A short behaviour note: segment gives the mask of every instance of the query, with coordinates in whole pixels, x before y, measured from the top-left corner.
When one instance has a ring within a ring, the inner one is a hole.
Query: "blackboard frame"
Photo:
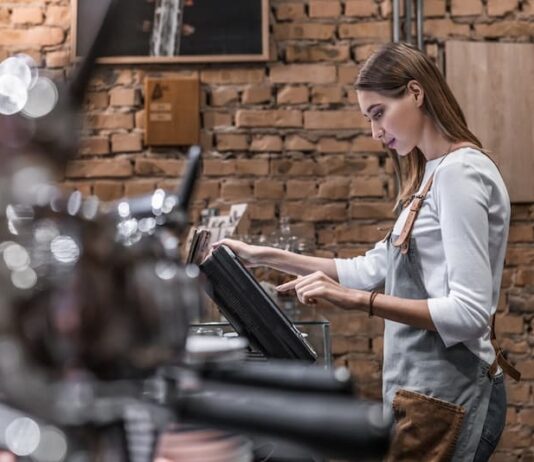
[[[256,38],[261,41],[261,52],[252,54],[206,54],[163,56],[137,55],[106,56],[99,58],[96,62],[106,64],[154,64],[177,63],[208,63],[231,62],[260,62],[269,60],[269,0],[220,0],[233,2],[240,1],[247,2],[256,1],[260,3],[261,13],[261,27]],[[80,47],[78,29],[79,17],[78,19],[79,10],[78,3],[82,1],[91,1],[89,0],[72,0],[71,31],[71,57],[74,62],[82,58],[78,52]]]

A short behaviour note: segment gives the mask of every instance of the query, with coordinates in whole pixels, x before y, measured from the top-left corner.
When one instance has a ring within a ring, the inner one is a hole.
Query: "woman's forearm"
[[[291,274],[303,276],[316,271],[321,271],[333,279],[337,281],[338,277],[335,263],[332,258],[326,258],[303,255],[271,247],[264,247],[257,261],[260,265],[268,266],[277,270]]]

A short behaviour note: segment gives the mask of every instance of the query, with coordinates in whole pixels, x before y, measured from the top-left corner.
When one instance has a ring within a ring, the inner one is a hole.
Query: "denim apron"
[[[472,461],[480,439],[483,425],[487,412],[492,389],[492,378],[488,372],[490,365],[480,359],[461,343],[447,349],[438,333],[391,321],[385,319],[383,377],[383,395],[385,410],[393,409],[397,422],[397,431],[390,460],[399,461],[444,461],[448,460],[466,462]],[[386,278],[385,294],[408,299],[429,299],[424,287],[415,240],[410,238],[409,250],[405,253],[393,244],[391,236],[388,240],[388,272]]]

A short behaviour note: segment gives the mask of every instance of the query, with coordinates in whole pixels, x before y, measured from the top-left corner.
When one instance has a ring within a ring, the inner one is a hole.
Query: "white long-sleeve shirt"
[[[433,185],[424,202],[414,225],[412,233],[419,254],[424,284],[429,297],[428,302],[431,317],[438,332],[447,347],[463,342],[477,356],[489,363],[493,362],[495,355],[490,339],[490,317],[495,313],[498,302],[510,220],[510,200],[503,180],[495,164],[485,155],[471,148],[463,148],[449,154],[445,159],[439,158],[427,162],[421,188],[435,170]],[[352,288],[370,290],[383,285],[387,272],[386,243],[380,242],[363,256],[350,259],[335,259],[340,285]],[[393,234],[399,235],[406,220],[409,207],[405,207],[395,224]]]

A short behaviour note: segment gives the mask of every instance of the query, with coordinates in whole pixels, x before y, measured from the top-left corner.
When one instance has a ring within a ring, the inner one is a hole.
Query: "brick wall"
[[[391,205],[395,195],[391,165],[377,143],[371,139],[367,125],[355,107],[355,94],[350,90],[358,65],[376,45],[391,40],[391,1],[367,0],[271,0],[271,61],[265,64],[189,65],[159,66],[159,70],[199,75],[202,85],[202,142],[205,152],[204,170],[195,201],[192,219],[196,220],[201,207],[247,201],[251,206],[254,232],[272,232],[279,216],[290,216],[300,234],[316,241],[318,255],[348,257],[360,254],[384,234],[376,227],[392,223]],[[174,188],[184,166],[184,149],[148,149],[143,143],[143,84],[145,75],[155,69],[148,66],[100,66],[93,80],[85,108],[85,132],[79,156],[66,169],[65,186],[108,199],[144,193],[156,187]],[[523,372],[524,380],[517,385],[508,380],[509,403],[508,424],[495,461],[534,461],[534,277],[534,204],[513,205],[512,223],[497,326],[502,343]],[[425,0],[425,46],[428,54],[439,61],[446,39],[534,42],[534,0]],[[0,7],[0,59],[16,52],[29,52],[52,77],[63,77],[69,60],[70,12],[68,0],[2,0]],[[382,321],[324,306],[322,311],[332,322],[333,348],[338,364],[347,364],[357,377],[364,395],[379,396]]]

